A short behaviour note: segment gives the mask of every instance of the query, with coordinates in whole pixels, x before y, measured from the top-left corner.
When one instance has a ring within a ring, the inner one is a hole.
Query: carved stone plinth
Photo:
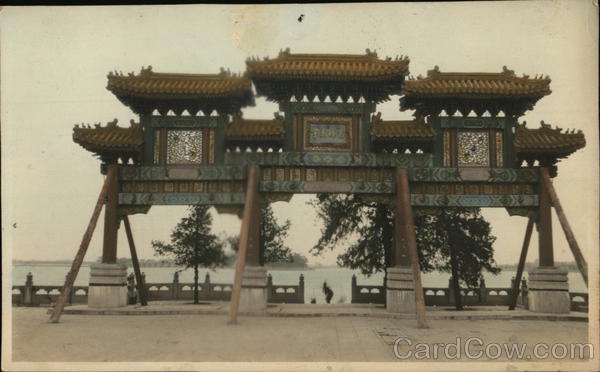
[[[387,267],[386,296],[386,308],[388,312],[403,313],[415,313],[415,304],[414,281],[412,269],[409,267],[400,267]]]
[[[528,306],[530,311],[542,313],[570,313],[570,303],[567,271],[559,269],[555,267],[539,267],[529,272],[528,295]]]
[[[90,270],[90,276],[88,296],[88,306],[92,308],[108,308],[123,307],[127,306],[127,273],[126,266],[119,264],[107,264],[101,263],[91,265]]]
[[[267,269],[261,266],[246,266],[243,275],[240,297],[240,301],[239,312],[262,312],[266,311],[267,305]]]

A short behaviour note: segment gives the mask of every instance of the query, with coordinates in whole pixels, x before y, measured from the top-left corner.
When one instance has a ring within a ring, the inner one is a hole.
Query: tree
[[[168,256],[174,260],[176,265],[194,269],[194,303],[198,304],[198,286],[199,278],[198,271],[199,267],[204,267],[212,269],[224,266],[226,259],[222,242],[211,231],[212,217],[209,212],[209,206],[201,205],[190,206],[188,216],[183,218],[176,226],[171,234],[171,244],[166,244],[160,241],[152,241],[152,245],[155,250],[155,255]]]
[[[277,221],[269,204],[266,208],[261,208],[260,248],[260,264],[264,265],[268,263],[294,262],[294,257],[290,248],[285,245],[284,241],[288,234],[291,223],[287,218],[281,226]],[[230,236],[225,239],[227,243],[236,253],[239,245],[239,236]]]
[[[385,202],[367,199],[360,195],[329,195],[319,194],[316,199],[309,203],[317,208],[317,215],[324,223],[320,239],[310,251],[316,256],[325,250],[334,248],[340,243],[348,242],[353,238],[358,238],[355,242],[351,243],[345,251],[338,256],[338,266],[360,269],[363,274],[369,275],[394,265],[394,220],[393,211]],[[476,287],[482,277],[482,269],[497,274],[500,270],[493,257],[493,244],[495,237],[491,235],[491,229],[489,223],[483,219],[478,208],[437,209],[438,214],[417,214],[415,218],[418,251],[421,270],[426,273],[435,270],[453,273],[453,283],[457,286],[459,281],[470,287]],[[456,306],[460,309],[459,297]],[[455,290],[456,295],[460,297],[460,292]]]

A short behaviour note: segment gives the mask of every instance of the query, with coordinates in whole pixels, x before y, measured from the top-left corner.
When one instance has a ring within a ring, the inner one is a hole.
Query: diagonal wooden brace
[[[58,323],[65,305],[68,300],[78,273],[82,264],[98,220],[101,211],[106,199],[108,191],[113,182],[117,182],[118,164],[109,164],[107,174],[87,228],[84,234],[78,251],[74,259],[70,270],[66,278],[65,283],[56,303],[49,320],[53,323]]]

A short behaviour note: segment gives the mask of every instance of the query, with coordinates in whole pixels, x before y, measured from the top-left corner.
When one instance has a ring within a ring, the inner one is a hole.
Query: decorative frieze
[[[241,166],[224,166],[213,165],[209,166],[119,166],[119,179],[123,181],[162,181],[171,180],[172,178],[181,179],[181,172],[175,171],[172,170],[179,169],[196,170],[196,172],[188,172],[188,176],[190,180],[241,180],[246,178],[246,174],[245,167]],[[178,174],[174,178],[172,174]]]
[[[337,153],[287,152],[277,153],[273,152],[257,153],[239,153],[231,152],[225,154],[225,163],[229,165],[242,165],[255,164],[267,166],[314,166],[365,167],[404,167],[408,168],[417,167],[433,167],[433,156],[430,154],[391,154],[369,153]]]
[[[206,193],[119,193],[119,205],[195,205],[197,204],[212,205],[244,204],[244,192],[210,192]]]
[[[452,207],[534,207],[538,205],[538,195],[435,195],[427,194],[417,195],[411,194],[411,204],[414,206]]]
[[[151,127],[166,128],[214,128],[218,126],[220,122],[226,123],[227,121],[226,117],[210,116],[163,116],[153,115],[148,117],[148,122]]]

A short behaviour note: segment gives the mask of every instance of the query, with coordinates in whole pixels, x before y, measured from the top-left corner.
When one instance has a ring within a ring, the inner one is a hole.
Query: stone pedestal
[[[88,296],[88,307],[95,308],[108,308],[123,307],[127,306],[127,273],[126,266],[119,264],[109,264],[101,263],[91,265],[90,270],[90,278]]]
[[[415,313],[415,304],[414,281],[412,269],[409,267],[396,267],[387,267],[386,298],[386,308],[388,312],[401,313]]]
[[[555,267],[539,267],[529,272],[528,295],[528,307],[530,311],[542,313],[570,313],[570,299],[568,291],[568,272],[564,270],[560,270]]]
[[[240,297],[240,301],[239,312],[262,312],[266,311],[267,305],[267,270],[262,266],[246,266],[243,275]]]

